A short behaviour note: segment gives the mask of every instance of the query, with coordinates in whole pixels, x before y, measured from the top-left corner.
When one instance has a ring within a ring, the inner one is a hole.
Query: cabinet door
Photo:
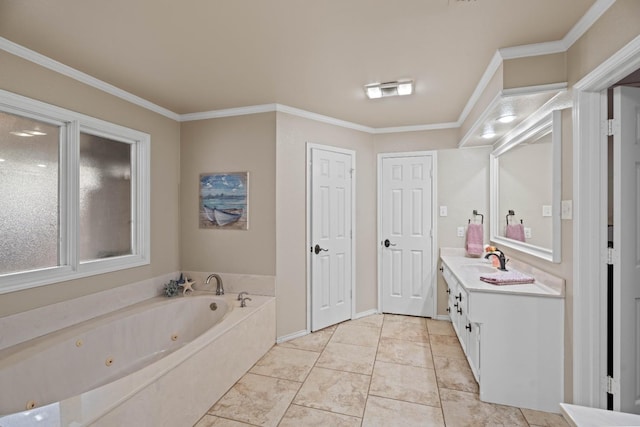
[[[480,338],[480,324],[468,321],[466,328],[468,337],[467,350],[466,350],[471,369],[477,382],[480,382],[480,347],[481,343]]]
[[[454,312],[455,324],[457,328],[458,333],[463,349],[467,348],[466,347],[466,339],[467,332],[465,328],[467,321],[467,294],[462,286],[458,286],[454,295]]]

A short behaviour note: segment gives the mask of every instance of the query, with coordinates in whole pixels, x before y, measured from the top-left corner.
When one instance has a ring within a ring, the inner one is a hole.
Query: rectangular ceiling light
[[[404,81],[399,81],[380,83],[369,84],[364,86],[365,92],[369,99],[374,99],[391,96],[401,96],[413,94],[413,80],[402,80]]]

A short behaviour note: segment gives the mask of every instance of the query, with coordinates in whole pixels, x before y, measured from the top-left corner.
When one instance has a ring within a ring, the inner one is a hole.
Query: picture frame
[[[249,207],[248,202],[249,186],[249,172],[218,172],[216,173],[202,173],[199,177],[199,228],[204,229],[231,230],[248,230]]]

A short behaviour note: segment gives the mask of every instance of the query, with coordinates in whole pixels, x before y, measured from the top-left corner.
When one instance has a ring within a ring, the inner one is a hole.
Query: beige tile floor
[[[373,315],[358,320],[346,322],[275,346],[214,405],[195,427],[287,426],[294,427],[315,426],[319,427],[464,426],[535,426],[564,427],[569,426],[560,415],[480,402],[478,398],[478,387],[449,322],[397,315]]]

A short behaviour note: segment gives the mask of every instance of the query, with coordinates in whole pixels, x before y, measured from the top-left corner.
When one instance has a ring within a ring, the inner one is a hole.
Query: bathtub
[[[235,295],[216,296],[210,293],[196,292],[192,295],[173,298],[157,297],[8,348],[0,351],[0,427],[25,426],[142,425],[191,426],[275,343],[275,302],[273,297],[252,296],[247,308],[240,308]]]

